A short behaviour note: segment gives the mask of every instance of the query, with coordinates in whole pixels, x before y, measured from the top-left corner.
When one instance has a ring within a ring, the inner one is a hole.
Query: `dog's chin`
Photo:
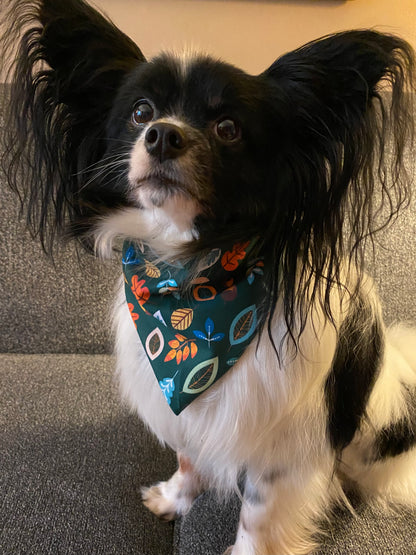
[[[138,182],[132,193],[131,193],[138,205],[145,209],[156,208],[162,208],[167,201],[175,197],[191,198],[185,186],[179,182],[165,176],[150,176]]]
[[[136,185],[130,193],[134,204],[144,213],[146,219],[151,222],[155,229],[159,228],[163,234],[168,230],[174,235],[178,234],[178,241],[181,236],[189,240],[195,236],[194,222],[196,217],[202,212],[201,204],[194,196],[189,193],[185,185],[167,177],[151,176],[136,183]]]

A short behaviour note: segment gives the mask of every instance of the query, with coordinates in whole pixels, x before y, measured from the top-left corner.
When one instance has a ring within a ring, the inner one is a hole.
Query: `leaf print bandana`
[[[259,307],[264,296],[263,265],[262,259],[250,257],[255,241],[235,244],[228,250],[213,249],[198,266],[198,277],[190,282],[190,265],[172,265],[165,262],[156,265],[150,260],[154,257],[149,249],[125,240],[123,247],[123,268],[126,298],[132,319],[150,362],[157,380],[171,409],[177,415],[200,394],[205,391],[220,378],[237,362],[256,332]],[[181,293],[181,284],[187,282],[186,293]]]

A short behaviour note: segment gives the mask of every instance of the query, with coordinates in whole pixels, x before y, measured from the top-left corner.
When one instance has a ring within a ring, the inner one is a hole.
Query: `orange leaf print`
[[[246,253],[245,249],[249,246],[249,241],[242,243],[238,243],[234,245],[232,251],[226,251],[223,255],[221,259],[221,263],[223,267],[227,271],[231,271],[235,270],[238,266],[240,261],[245,257]]]
[[[178,340],[172,340],[168,342],[169,346],[173,349],[177,349],[178,348],[180,344]]]
[[[175,334],[176,340],[172,340],[167,343],[172,347],[172,348],[165,357],[164,362],[168,362],[176,359],[177,366],[183,361],[185,361],[191,354],[191,358],[195,357],[198,351],[198,348],[196,344],[194,339],[190,339],[180,334]]]
[[[172,360],[176,357],[177,353],[178,352],[174,349],[173,349],[169,351],[164,360],[164,362],[168,362]]]
[[[198,348],[195,342],[191,342],[191,347],[190,345],[191,353],[191,358],[194,358],[196,355],[198,351]]]
[[[131,289],[133,293],[138,301],[140,307],[143,308],[143,305],[146,303],[150,296],[150,293],[148,288],[144,286],[146,280],[140,280],[139,282],[137,275],[134,275],[132,279],[132,284]]]
[[[183,350],[183,360],[185,361],[188,357],[190,353],[190,349],[188,345],[186,345]]]

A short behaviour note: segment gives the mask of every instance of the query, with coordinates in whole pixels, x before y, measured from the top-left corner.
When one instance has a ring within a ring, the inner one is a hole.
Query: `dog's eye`
[[[140,101],[135,107],[132,116],[132,120],[134,124],[139,125],[144,124],[152,120],[154,115],[154,110],[150,103],[146,101]]]
[[[239,126],[235,121],[230,118],[223,118],[216,123],[215,128],[216,133],[220,139],[226,142],[235,142],[240,138],[241,134],[241,130]]]

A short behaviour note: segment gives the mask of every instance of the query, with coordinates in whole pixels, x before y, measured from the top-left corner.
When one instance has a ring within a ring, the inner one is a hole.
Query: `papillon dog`
[[[11,87],[7,100],[3,163],[11,186],[19,193],[30,227],[50,252],[60,237],[69,235],[97,256],[118,256],[123,274],[113,303],[117,376],[123,397],[161,442],[178,452],[178,470],[170,479],[143,490],[144,504],[160,518],[173,519],[188,512],[196,496],[209,487],[227,495],[245,482],[239,525],[232,555],[282,555],[310,553],[318,546],[323,522],[337,503],[348,504],[347,489],[358,488],[368,501],[416,505],[416,331],[401,324],[386,329],[374,285],[363,269],[363,248],[377,230],[386,226],[409,199],[410,179],[404,161],[413,139],[414,52],[406,41],[374,30],[352,30],[323,37],[280,57],[260,75],[252,76],[229,64],[199,53],[163,53],[149,61],[128,37],[83,0],[10,0],[4,9],[3,66],[8,68]]]

